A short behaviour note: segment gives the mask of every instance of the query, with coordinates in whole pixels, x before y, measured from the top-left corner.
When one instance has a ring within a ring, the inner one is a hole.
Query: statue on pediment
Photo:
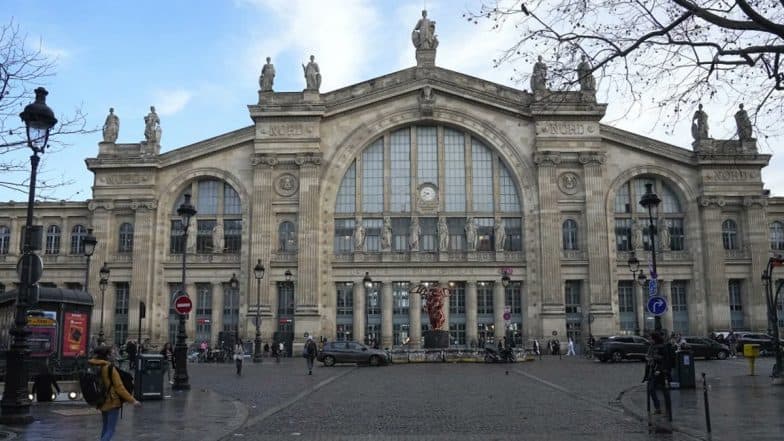
[[[538,61],[534,65],[532,74],[531,79],[531,86],[532,92],[543,91],[547,89],[546,83],[547,79],[547,65],[543,61],[541,54],[537,59]]]
[[[691,129],[694,140],[697,141],[709,138],[708,131],[708,118],[707,114],[703,109],[703,105],[699,103],[698,109],[693,116],[692,125]]]
[[[114,114],[114,109],[110,108],[103,127],[103,142],[115,143],[118,137],[119,129],[119,120],[118,116]]]
[[[665,218],[660,218],[658,222],[657,231],[660,241],[660,249],[666,251],[671,250],[671,236],[669,228],[668,223]]]
[[[503,221],[500,217],[496,217],[494,221],[494,233],[495,251],[503,251],[506,237],[505,227]]]
[[[158,144],[160,143],[162,131],[160,125],[160,119],[157,114],[154,106],[151,106],[148,115],[144,117],[145,125],[145,133],[144,131],[145,138],[148,144]]]
[[[426,10],[422,10],[422,18],[419,19],[412,32],[411,39],[412,37],[412,42],[416,49],[436,49],[439,43],[436,35],[435,34],[435,21],[428,19]]]
[[[464,228],[466,237],[466,243],[468,251],[476,251],[477,243],[477,228],[475,223],[474,218],[469,216],[466,220],[466,223]]]
[[[366,230],[364,226],[362,217],[358,217],[356,220],[355,227],[353,234],[353,243],[355,251],[362,251],[363,249],[366,236]]]
[[[444,252],[448,250],[449,239],[449,235],[447,222],[445,216],[440,216],[438,220],[437,228],[439,244],[439,251]]]
[[[224,249],[225,245],[225,241],[224,228],[222,222],[219,220],[213,228],[212,230],[213,252],[216,253],[222,253]]]
[[[577,72],[581,90],[589,92],[595,92],[596,88],[596,84],[595,79],[592,72],[592,67],[590,63],[585,55],[583,55],[580,62],[577,67]]]
[[[636,220],[633,220],[631,230],[631,241],[632,249],[636,251],[642,250],[644,245],[644,235],[643,228],[640,222]]]
[[[392,241],[392,230],[391,219],[389,216],[385,216],[383,220],[383,227],[381,245],[383,251],[388,251],[391,249]]]
[[[744,104],[740,104],[739,109],[735,114],[735,118],[737,126],[737,130],[738,136],[741,141],[748,141],[753,139],[752,129],[752,125],[748,115],[744,108]]]
[[[270,57],[266,57],[266,63],[263,67],[261,73],[259,81],[260,89],[263,92],[273,91],[273,85],[275,74],[275,69]]]
[[[417,217],[412,217],[409,229],[409,247],[410,251],[419,251],[419,243],[421,231],[419,221]]]
[[[310,62],[306,65],[302,65],[306,82],[306,90],[313,90],[318,91],[320,87],[321,81],[321,76],[318,64],[315,61],[314,55],[310,55]]]

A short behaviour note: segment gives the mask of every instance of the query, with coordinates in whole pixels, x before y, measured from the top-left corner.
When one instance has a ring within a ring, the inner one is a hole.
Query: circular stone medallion
[[[288,173],[284,173],[277,178],[275,185],[275,189],[278,194],[285,197],[291,196],[297,192],[298,188],[298,182],[297,178],[293,175]]]
[[[579,177],[576,173],[572,172],[564,172],[559,176],[558,181],[559,189],[564,193],[568,195],[572,195],[578,192],[580,183],[579,181]]]

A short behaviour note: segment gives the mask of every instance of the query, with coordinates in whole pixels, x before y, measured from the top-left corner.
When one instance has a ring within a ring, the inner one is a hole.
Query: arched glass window
[[[784,223],[778,221],[774,221],[770,227],[770,241],[772,250],[784,250]]]
[[[71,254],[84,254],[84,240],[87,235],[87,231],[85,227],[81,225],[77,225],[73,227],[71,234]]]
[[[350,240],[360,217],[366,230],[363,251],[420,252],[442,252],[493,251],[503,244],[503,251],[522,251],[522,206],[514,176],[497,152],[469,133],[455,128],[423,125],[400,128],[386,133],[374,140],[354,158],[342,179],[335,203],[334,251],[341,254],[355,251]],[[410,240],[412,216],[418,212],[420,241]],[[495,227],[494,218],[502,218],[503,230]],[[496,242],[495,231],[505,233]],[[466,228],[467,219],[472,219],[473,226]],[[439,217],[444,217],[447,222],[439,224]],[[423,209],[432,214],[422,215]],[[440,232],[448,237],[440,239]]]
[[[194,181],[183,190],[172,207],[170,222],[170,253],[175,254],[180,254],[189,247],[195,247],[196,253],[239,253],[241,248],[242,220],[242,203],[239,193],[229,183],[213,178],[205,178]],[[188,229],[188,245],[183,239],[183,228],[180,218],[177,214],[177,209],[184,201],[184,196],[187,192],[193,196],[191,200],[197,212]]]
[[[46,243],[45,250],[45,254],[52,255],[59,254],[60,250],[61,234],[61,228],[57,225],[51,225],[47,228]]]
[[[296,230],[295,225],[289,221],[285,221],[280,223],[278,231],[279,243],[278,250],[285,252],[292,252],[296,251],[297,247],[296,234]]]
[[[4,225],[0,225],[0,255],[4,255],[8,254],[9,250],[10,242],[10,228]]]
[[[726,219],[722,224],[722,233],[723,245],[725,250],[734,250],[738,249],[737,226],[735,221],[730,219]]]
[[[658,229],[666,228],[670,238],[669,249],[677,251],[683,250],[685,246],[685,211],[677,193],[664,180],[654,176],[642,176],[630,180],[621,185],[616,191],[614,206],[616,249],[620,251],[631,251],[637,246],[649,251],[651,247],[648,231],[649,223],[648,210],[638,203],[646,191],[645,184],[653,184],[652,189],[662,201],[659,206],[659,219],[654,219],[658,224]],[[634,222],[636,221],[643,234],[636,234],[637,238],[633,237],[635,231]],[[641,244],[635,244],[639,240]]]
[[[119,245],[118,252],[132,252],[133,248],[133,243],[134,229],[133,224],[129,223],[124,223],[120,226],[119,233]]]
[[[578,227],[577,222],[571,219],[567,219],[562,225],[563,247],[564,250],[579,250],[578,239]]]

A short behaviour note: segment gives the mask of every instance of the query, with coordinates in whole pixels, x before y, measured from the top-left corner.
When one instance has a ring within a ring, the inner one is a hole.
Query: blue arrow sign
[[[647,309],[652,315],[657,316],[661,316],[667,309],[667,301],[665,298],[658,296],[653,296],[648,299],[647,305]]]

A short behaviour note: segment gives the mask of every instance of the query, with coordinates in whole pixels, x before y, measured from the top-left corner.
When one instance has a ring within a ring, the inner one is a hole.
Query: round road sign
[[[507,311],[508,312],[504,312],[503,317],[504,320],[509,321],[511,318],[511,313]]]
[[[187,314],[191,312],[193,304],[191,300],[188,296],[184,295],[179,295],[181,296],[176,297],[174,301],[174,308],[177,313],[182,314]]]
[[[41,278],[43,270],[43,262],[40,256],[36,254],[31,253],[22,255],[17,264],[17,273],[19,276],[21,282],[25,282],[31,284],[31,285],[37,283]]]
[[[667,309],[667,302],[665,298],[658,296],[650,297],[647,303],[647,308],[650,313],[655,316],[660,316],[664,314]]]

